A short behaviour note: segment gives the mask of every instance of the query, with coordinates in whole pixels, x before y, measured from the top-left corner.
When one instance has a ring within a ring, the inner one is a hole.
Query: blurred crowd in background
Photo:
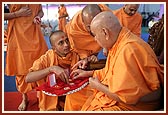
[[[42,4],[44,15],[42,19],[42,25],[41,29],[44,35],[47,36],[53,31],[58,29],[58,10],[59,4],[55,3],[56,4],[51,3],[53,4]],[[163,12],[164,14],[163,8],[164,10],[164,4],[140,4],[138,11],[142,16],[143,18],[142,27],[148,27],[148,23],[152,20],[154,23],[158,21],[162,16]],[[66,4],[66,3],[64,4],[67,10],[67,12],[69,16],[67,18],[66,16],[67,22],[73,17],[75,13],[82,9],[86,4]],[[106,4],[107,6],[113,10],[115,10],[120,8],[125,4],[113,4],[109,3],[111,4]],[[7,5],[5,4],[4,8],[4,12],[9,12]],[[7,21],[5,21],[4,23],[4,27],[6,30],[7,25]]]

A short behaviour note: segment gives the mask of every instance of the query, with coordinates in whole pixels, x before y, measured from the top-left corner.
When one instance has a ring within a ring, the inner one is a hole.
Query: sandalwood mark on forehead
[[[65,36],[61,36],[61,38],[65,38]]]

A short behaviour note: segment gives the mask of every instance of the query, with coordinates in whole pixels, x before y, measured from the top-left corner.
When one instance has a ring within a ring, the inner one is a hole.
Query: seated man
[[[31,67],[29,71],[30,71],[26,77],[26,82],[34,82],[38,81],[39,84],[36,84],[39,86],[46,82],[47,78],[45,77],[51,73],[55,73],[56,75],[56,77],[58,77],[63,81],[66,83],[70,83],[69,82],[68,76],[69,77],[64,69],[71,68],[78,60],[79,62],[79,56],[74,52],[70,50],[70,44],[68,39],[66,35],[63,31],[59,30],[54,32],[50,35],[50,42],[52,47],[53,48],[47,51],[47,52],[34,62],[32,67]],[[56,96],[49,96],[45,94],[40,91],[39,94],[39,107],[41,111],[54,110],[56,110],[57,103],[58,97]],[[76,105],[77,110],[81,109],[82,106],[85,101],[86,101],[87,97],[87,93],[89,94],[85,88],[75,93],[78,93],[79,95],[81,91],[84,95],[85,94],[83,97],[80,95],[80,100],[82,101],[77,100],[79,101],[78,105],[74,102],[71,103],[76,104]],[[69,96],[68,94],[67,97]]]
[[[141,37],[141,32],[142,18],[141,14],[140,14],[137,12],[139,7],[139,4],[125,4],[122,8],[115,10],[113,10],[114,15],[117,17],[122,27],[123,26],[127,28],[133,33],[139,37]],[[105,52],[104,55],[107,55],[108,51],[108,50],[104,48],[105,51],[103,52]]]
[[[155,54],[149,45],[147,44],[141,39],[132,33],[126,28],[121,26],[117,18],[113,13],[108,11],[104,11],[95,16],[91,23],[91,31],[95,37],[95,39],[100,45],[100,46],[109,50],[106,63],[105,68],[100,70],[90,71],[86,71],[78,69],[72,71],[71,75],[75,79],[82,77],[90,77],[89,80],[90,85],[94,90],[94,95],[90,96],[84,105],[81,110],[84,111],[117,111],[128,110],[133,111],[138,110],[143,111],[147,110],[149,111],[158,109],[160,105],[161,89],[163,85],[164,69],[162,65],[160,65]],[[78,62],[73,68],[79,64],[82,62]]]

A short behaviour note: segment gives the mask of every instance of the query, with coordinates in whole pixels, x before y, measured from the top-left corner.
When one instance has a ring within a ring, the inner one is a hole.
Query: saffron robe
[[[19,17],[12,19],[8,20],[7,35],[7,48],[6,63],[6,67],[5,74],[9,76],[14,76],[15,74],[17,78],[18,77],[16,82],[16,86],[19,85],[23,85],[23,87],[21,86],[18,87],[23,88],[21,90],[29,89],[28,87],[32,85],[30,85],[26,87],[27,84],[22,77],[25,77],[28,72],[29,68],[32,66],[33,62],[37,59],[48,50],[48,48],[41,31],[40,26],[41,25],[35,24],[33,22],[34,17],[38,15],[38,12],[42,10],[42,6],[39,4],[10,4],[10,6],[9,8],[11,13],[17,11],[22,7],[27,6],[32,10],[32,15],[27,17]],[[32,88],[30,87],[30,91]]]
[[[88,31],[87,31],[85,26],[82,20],[82,11],[80,11],[75,14],[70,22],[68,22],[65,28],[65,32],[66,32],[70,42],[71,46],[72,49],[79,54],[81,59],[82,59],[93,54],[94,54],[98,53],[101,49],[100,45],[95,41],[93,35],[92,37]],[[105,5],[100,4],[99,7],[100,7],[102,11],[106,11],[107,10],[111,11],[111,9],[110,9]]]
[[[67,23],[66,18],[67,17],[63,17],[59,19],[57,20],[59,20],[58,24],[59,30],[60,30],[64,31],[66,23]],[[65,6],[61,7],[60,8],[58,13],[59,15],[59,17],[64,15],[68,14]]]
[[[45,55],[41,56],[38,60],[35,61],[33,65],[30,69],[30,71],[35,71],[39,70],[55,65],[57,65],[65,69],[70,68],[78,61],[79,61],[79,55],[78,57],[77,53],[71,51],[66,57],[61,57],[56,54],[53,50],[48,50]],[[57,96],[50,96],[46,95],[40,91],[39,96],[39,106],[40,110],[46,111],[47,110],[52,110],[56,109],[57,102],[58,98]],[[85,89],[85,88],[76,93],[80,94],[81,97],[79,98],[85,102],[88,97],[86,99],[85,93],[86,95]],[[37,83],[38,87],[47,81],[47,78],[40,80]],[[72,108],[71,106],[75,104],[77,99],[71,100],[73,99],[70,99],[72,103],[73,104],[69,106]],[[76,105],[79,107],[82,107],[83,103],[76,103],[80,105]],[[68,97],[71,95],[74,95],[75,93],[65,96]],[[66,98],[65,105],[67,102],[69,103]]]
[[[7,44],[7,31],[5,29],[4,34],[4,44]]]
[[[141,37],[141,30],[142,20],[142,16],[137,12],[132,16],[127,15],[124,11],[123,8],[119,8],[121,9],[113,10],[114,15],[117,16],[118,19],[121,25],[128,28],[129,30],[139,37]]]
[[[163,65],[160,65],[155,54],[148,44],[138,37],[130,32],[127,28],[123,27],[116,42],[112,48],[109,51],[106,63],[105,68],[104,68],[100,70],[95,70],[93,77],[97,76],[101,83],[107,86],[108,87],[110,92],[117,94],[120,99],[123,103],[117,102],[117,101],[110,98],[105,94],[96,90],[95,89],[94,95],[90,96],[82,108],[82,111],[110,111],[133,110],[154,110],[158,108],[158,102],[150,102],[146,103],[142,102],[139,102],[139,99],[145,95],[150,93],[160,88],[161,84],[163,84],[164,70]]]
[[[41,5],[29,4],[28,6],[32,11],[32,15],[28,17],[20,17],[12,19],[8,21],[8,27],[7,29],[8,33],[7,37],[8,41],[7,51],[6,66],[6,74],[9,75],[25,75],[28,73],[28,69],[32,66],[33,62],[37,59],[48,50],[47,45],[42,34],[40,27],[40,25],[36,24],[33,23],[33,19],[38,13],[40,9],[41,11]],[[10,4],[10,12],[14,12],[20,9],[22,7],[27,5],[25,4]]]

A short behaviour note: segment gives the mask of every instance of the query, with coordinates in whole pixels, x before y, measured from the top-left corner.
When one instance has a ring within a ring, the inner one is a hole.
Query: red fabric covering
[[[38,87],[37,88],[38,91],[42,90],[45,94],[53,96],[59,96],[68,94],[76,92],[80,90],[85,87],[88,83],[88,78],[81,78],[83,79],[78,79],[71,81],[70,80],[70,84],[67,84],[60,80],[61,79],[56,79],[56,84],[54,86],[50,86],[50,81],[49,81],[42,85]]]

